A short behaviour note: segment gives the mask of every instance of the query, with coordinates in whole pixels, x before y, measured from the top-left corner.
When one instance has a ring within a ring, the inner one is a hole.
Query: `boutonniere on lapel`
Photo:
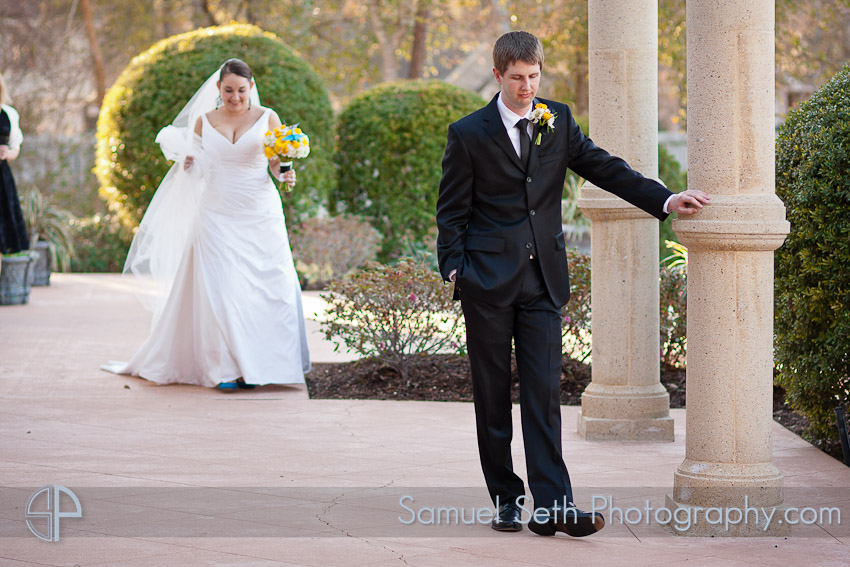
[[[542,103],[535,104],[535,107],[531,114],[531,122],[538,127],[538,133],[534,143],[536,145],[540,145],[543,132],[548,133],[554,130],[554,122],[557,117],[557,114],[549,110],[547,105]]]

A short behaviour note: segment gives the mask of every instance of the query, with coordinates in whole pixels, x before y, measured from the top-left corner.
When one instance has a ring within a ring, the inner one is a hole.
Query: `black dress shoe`
[[[522,530],[521,517],[521,513],[518,505],[515,500],[500,505],[497,516],[492,520],[491,525],[493,530],[505,532],[518,532]]]
[[[549,509],[549,519],[544,522],[537,522],[534,514],[529,522],[529,529],[536,534],[544,536],[551,536],[559,531],[574,537],[584,537],[597,532],[603,528],[605,524],[604,517],[598,513],[591,513],[580,510],[570,503],[570,508]]]

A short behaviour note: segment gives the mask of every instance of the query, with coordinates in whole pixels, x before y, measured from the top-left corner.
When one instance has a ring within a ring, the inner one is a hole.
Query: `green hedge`
[[[74,246],[76,253],[71,260],[71,272],[121,272],[134,234],[121,224],[115,216],[108,214],[74,219],[71,226]]]
[[[791,407],[809,417],[813,439],[822,440],[837,437],[833,407],[850,402],[850,278],[850,185],[850,65],[846,67],[790,116],[780,130],[777,142],[776,177],[778,195],[784,201],[791,230],[785,243],[776,253],[775,310],[777,381],[784,388]]]
[[[224,61],[233,57],[243,59],[251,68],[255,76],[263,105],[275,109],[284,122],[298,122],[311,139],[311,156],[298,164],[299,182],[296,191],[283,197],[288,218],[302,216],[324,201],[334,179],[331,150],[333,131],[332,112],[326,89],[315,72],[277,37],[255,26],[236,24],[227,26],[205,28],[164,39],[133,59],[107,93],[98,119],[96,169],[101,194],[127,227],[137,226],[153,194],[170,165],[154,142],[157,132],[172,121],[191,96]]]
[[[331,199],[331,208],[358,215],[370,221],[384,236],[382,254],[384,260],[398,256],[405,237],[420,239],[435,223],[435,210],[448,125],[484,105],[485,101],[475,94],[440,81],[406,81],[380,85],[354,98],[339,116],[337,162],[339,169],[337,187]]]

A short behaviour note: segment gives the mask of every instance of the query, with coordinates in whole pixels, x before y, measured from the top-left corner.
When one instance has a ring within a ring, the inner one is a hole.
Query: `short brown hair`
[[[537,37],[526,31],[513,31],[504,34],[496,41],[493,51],[493,60],[494,66],[501,74],[505,73],[509,65],[520,60],[532,65],[539,64],[542,71],[544,56],[542,45]]]

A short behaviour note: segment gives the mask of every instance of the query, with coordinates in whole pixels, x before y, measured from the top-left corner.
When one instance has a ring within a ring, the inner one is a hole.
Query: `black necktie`
[[[523,118],[516,123],[516,127],[520,130],[520,158],[524,168],[528,168],[528,160],[530,152],[530,139],[527,127],[530,120]]]

